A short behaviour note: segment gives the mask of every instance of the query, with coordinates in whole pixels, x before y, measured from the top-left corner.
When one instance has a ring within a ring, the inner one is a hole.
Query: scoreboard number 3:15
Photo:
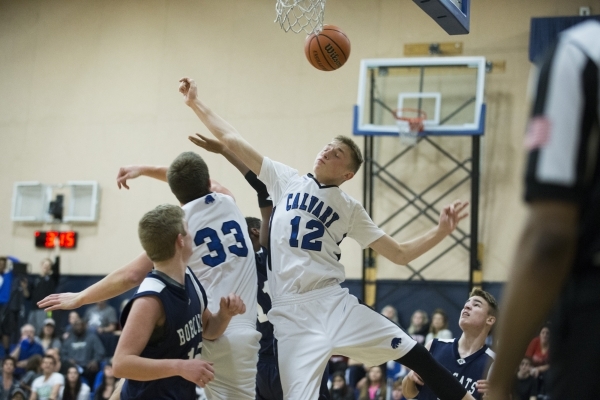
[[[60,248],[75,248],[77,244],[77,232],[73,231],[66,231],[62,232],[56,231],[35,231],[35,246],[43,248],[54,248],[55,244],[55,240],[58,239],[58,243]]]

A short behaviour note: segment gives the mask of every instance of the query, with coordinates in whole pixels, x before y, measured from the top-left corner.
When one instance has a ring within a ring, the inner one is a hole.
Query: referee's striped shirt
[[[578,205],[580,212],[578,251],[575,268],[579,271],[600,267],[600,151],[599,110],[600,22],[588,21],[564,31],[540,68],[531,116],[528,126],[525,143],[529,153],[527,166],[525,196],[527,201],[550,200],[573,202]]]

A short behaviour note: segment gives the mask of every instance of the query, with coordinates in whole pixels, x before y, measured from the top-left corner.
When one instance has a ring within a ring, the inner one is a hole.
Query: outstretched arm
[[[143,253],[128,264],[112,272],[100,281],[80,292],[74,293],[65,293],[53,294],[48,296],[37,303],[37,306],[48,311],[61,309],[66,310],[75,309],[84,305],[113,298],[139,285],[145,277],[153,268],[153,262]]]
[[[515,370],[523,356],[530,339],[546,317],[567,278],[575,252],[577,231],[578,211],[576,204],[556,201],[537,201],[530,206],[528,219],[519,241],[519,245],[515,253],[512,270],[509,275],[511,279],[506,283],[500,308],[499,325],[496,331],[498,345],[497,356],[489,378],[491,399],[506,399],[512,384]]]
[[[162,181],[167,182],[167,172],[168,168],[163,166],[135,165],[125,166],[120,168],[118,173],[117,180],[117,184],[119,188],[123,187],[129,190],[129,186],[127,184],[127,180],[136,178],[140,176],[147,176]]]
[[[422,236],[407,242],[399,243],[390,236],[386,234],[369,245],[375,251],[395,263],[401,265],[405,265],[427,252],[438,244],[455,229],[459,222],[468,216],[468,213],[463,212],[469,203],[467,202],[455,201],[454,203],[445,207],[441,212],[438,225],[426,233]]]
[[[160,166],[135,165],[120,167],[117,178],[117,182],[119,189],[123,187],[128,189],[127,180],[136,178],[140,176],[145,176],[166,182],[167,182],[167,175],[168,167]],[[211,191],[226,194],[234,197],[229,190],[221,185],[217,182],[211,179]]]
[[[202,122],[212,134],[230,150],[251,170],[259,176],[263,160],[263,156],[256,151],[239,133],[235,128],[209,108],[197,98],[197,89],[195,81],[189,78],[182,78],[180,81],[179,91],[184,95],[185,102],[196,114]]]

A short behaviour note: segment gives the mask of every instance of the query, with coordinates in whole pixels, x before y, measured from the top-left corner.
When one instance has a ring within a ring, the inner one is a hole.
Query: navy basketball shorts
[[[273,355],[265,358],[260,357],[257,365],[256,386],[256,400],[283,400],[283,395],[277,362],[277,357]]]

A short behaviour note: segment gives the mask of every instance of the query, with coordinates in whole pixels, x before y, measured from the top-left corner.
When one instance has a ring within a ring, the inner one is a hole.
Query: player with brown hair
[[[455,376],[458,381],[477,399],[481,399],[488,389],[488,384],[485,378],[496,354],[484,343],[495,323],[498,310],[496,299],[489,293],[480,289],[476,288],[471,293],[460,314],[459,325],[463,332],[459,339],[434,339],[425,345],[436,360]],[[438,398],[424,382],[415,371],[411,371],[403,380],[403,393],[408,398],[415,398],[421,400],[434,400]]]

